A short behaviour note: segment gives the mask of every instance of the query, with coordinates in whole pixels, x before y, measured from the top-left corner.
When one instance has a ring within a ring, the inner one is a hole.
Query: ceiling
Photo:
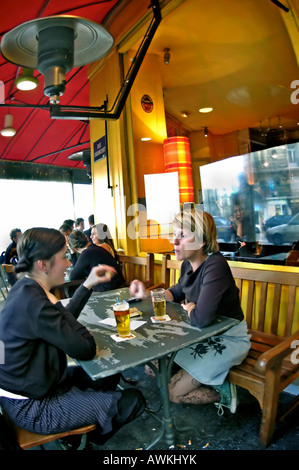
[[[166,111],[191,132],[200,130],[206,127],[214,134],[222,134],[251,127],[276,127],[280,125],[293,131],[299,127],[299,105],[291,103],[291,83],[299,78],[296,54],[282,15],[290,16],[295,25],[299,17],[294,16],[294,9],[287,14],[270,0],[216,0],[208,2],[204,0],[186,0],[160,23],[148,53],[159,54]],[[89,147],[89,123],[84,121],[62,120],[51,119],[48,110],[11,108],[17,133],[13,138],[6,138],[0,135],[0,156],[1,160],[32,162],[64,166],[82,167],[82,162],[70,161],[68,155]],[[1,5],[2,10],[0,36],[20,24],[33,19],[54,15],[69,14],[87,18],[103,25],[107,16],[120,1],[114,0],[109,1],[67,0],[60,2],[56,0],[16,0],[12,2],[2,0]],[[36,90],[24,93],[16,89],[14,82],[21,69],[0,57],[0,79],[4,84],[6,99],[13,103],[47,104],[48,98],[43,95],[43,76],[36,70],[34,74],[41,82]],[[89,88],[85,66],[70,70],[66,77],[67,81],[66,91],[61,100],[62,105],[89,105]],[[170,48],[170,60],[168,65],[163,63],[164,48]],[[211,106],[215,109],[210,114],[202,114],[197,110],[204,106]],[[9,108],[0,107],[0,127]],[[293,0],[280,0],[286,5],[291,5]],[[181,111],[187,112],[188,118],[182,118]]]

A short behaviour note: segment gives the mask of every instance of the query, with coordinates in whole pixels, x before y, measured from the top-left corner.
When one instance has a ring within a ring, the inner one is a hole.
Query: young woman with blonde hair
[[[172,378],[169,387],[170,399],[175,403],[203,404],[210,403],[215,403],[219,410],[223,411],[223,406],[228,407],[233,414],[236,410],[237,404],[236,387],[225,380],[230,368],[242,362],[250,348],[250,339],[239,299],[239,293],[227,262],[219,251],[216,227],[213,217],[208,213],[192,209],[186,209],[177,215],[173,222],[174,242],[174,250],[176,258],[183,261],[181,268],[181,273],[177,284],[166,290],[166,300],[181,303],[183,308],[187,311],[192,326],[200,328],[210,325],[215,321],[217,314],[238,319],[239,323],[222,334],[212,337],[205,341],[180,350],[175,357],[175,361],[181,368]],[[131,285],[131,294],[140,297],[144,297],[148,295],[143,284],[138,280],[134,280]]]

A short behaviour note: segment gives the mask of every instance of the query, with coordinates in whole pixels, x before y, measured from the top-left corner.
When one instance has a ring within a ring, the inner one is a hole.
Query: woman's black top
[[[0,363],[0,387],[10,392],[34,399],[57,393],[64,388],[67,375],[67,355],[77,360],[90,360],[96,355],[96,345],[93,337],[85,327],[76,320],[92,292],[83,286],[79,287],[65,308],[60,301],[54,305],[48,298],[42,287],[34,280],[24,277],[13,286],[6,300],[0,316],[0,340],[4,346],[4,363]]]
[[[99,284],[93,288],[94,291],[101,292],[109,290],[116,289],[121,287],[125,285],[125,280],[122,274],[121,268],[119,263],[106,249],[96,245],[91,244],[83,251],[75,262],[74,266],[70,274],[70,280],[76,280],[85,279],[89,274],[92,268],[100,264],[105,264],[112,267],[116,269],[117,273],[112,277],[110,282],[104,283]]]
[[[191,325],[200,328],[212,324],[215,320],[216,315],[221,315],[237,319],[241,321],[244,317],[240,304],[239,297],[239,290],[236,285],[229,266],[227,262],[220,252],[209,255],[194,273],[188,259],[183,262],[181,268],[181,275],[177,284],[169,289],[173,296],[175,302],[194,302],[197,306],[190,312],[190,319]]]

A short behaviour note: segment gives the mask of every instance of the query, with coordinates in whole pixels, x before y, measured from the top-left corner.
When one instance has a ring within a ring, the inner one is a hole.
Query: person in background
[[[114,244],[110,231],[107,225],[102,223],[93,226],[91,230],[91,235],[92,243],[105,249],[115,258],[118,260],[118,255],[116,250]]]
[[[93,227],[95,222],[94,221],[94,216],[93,214],[88,217],[89,228],[83,232],[85,233],[85,234],[88,238],[90,242],[91,243],[92,243],[91,234],[92,227]]]
[[[21,229],[17,228],[11,230],[10,235],[11,242],[7,248],[5,254],[5,264],[11,264],[15,265],[16,264],[18,259],[17,248],[17,244],[22,234],[22,233]],[[13,273],[7,272],[6,274],[8,281],[10,285],[14,285],[17,281],[17,277],[15,273]]]
[[[228,408],[233,414],[236,410],[237,404],[236,386],[225,380],[230,368],[241,363],[247,355],[250,348],[250,337],[240,304],[238,290],[227,262],[218,249],[216,226],[213,217],[208,213],[192,209],[186,209],[175,217],[173,224],[174,240],[174,249],[176,258],[182,261],[180,277],[177,284],[166,290],[166,300],[181,303],[188,315],[192,326],[200,328],[211,325],[216,319],[216,315],[226,316],[239,320],[238,324],[227,331],[202,342],[180,350],[175,357],[175,362],[181,369],[172,376],[169,388],[170,400],[175,403],[201,404],[215,403],[219,412],[223,412],[223,406]],[[150,294],[138,279],[131,282],[130,290],[131,296],[143,298]]]
[[[70,227],[69,225],[64,223],[60,226],[59,231],[65,236],[66,242],[68,245],[69,236],[72,231],[71,225]]]
[[[123,276],[119,262],[104,248],[90,243],[84,233],[79,231],[73,231],[69,237],[70,248],[79,254],[78,260],[72,255],[73,268],[70,274],[70,281],[77,280],[86,278],[89,274],[92,268],[100,264],[104,264],[112,267],[117,271],[109,283],[101,283],[93,289],[100,292],[108,290],[116,289],[123,286],[125,284],[125,280]]]
[[[71,226],[71,230],[74,230],[75,221],[71,219],[67,219],[65,220],[64,220],[63,224],[65,224],[69,226],[70,228]]]
[[[69,236],[72,232],[72,228],[68,225],[66,224],[62,224],[59,229],[60,232],[64,235],[66,243],[67,249],[67,256],[70,261],[71,261],[71,258],[72,252],[69,245]]]
[[[145,402],[143,395],[136,389],[115,390],[120,378],[118,374],[105,379],[92,381],[80,366],[67,367],[67,355],[78,360],[92,360],[97,353],[95,340],[89,331],[77,319],[96,285],[110,283],[116,273],[113,267],[104,265],[94,267],[65,307],[50,291],[53,287],[64,282],[64,274],[70,263],[66,256],[65,238],[58,230],[46,228],[32,228],[25,231],[18,243],[19,262],[16,267],[16,272],[26,274],[11,289],[1,313],[0,322],[0,339],[5,345],[5,362],[0,364],[0,405],[11,420],[22,428],[35,433],[48,434],[64,432],[89,424],[97,423],[97,430],[89,435],[92,442],[103,443],[125,424],[138,416],[144,410]]]
[[[75,230],[78,230],[83,232],[84,230],[84,219],[82,218],[77,218],[75,222]]]

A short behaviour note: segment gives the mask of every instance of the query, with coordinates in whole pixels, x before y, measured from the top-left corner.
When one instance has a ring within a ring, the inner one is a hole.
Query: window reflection
[[[230,158],[217,162],[202,166],[200,171],[204,209],[215,217],[218,234],[218,242],[235,242],[241,240],[248,242],[257,242],[261,244],[290,245],[299,239],[299,142],[263,150],[259,150],[248,154]]]

